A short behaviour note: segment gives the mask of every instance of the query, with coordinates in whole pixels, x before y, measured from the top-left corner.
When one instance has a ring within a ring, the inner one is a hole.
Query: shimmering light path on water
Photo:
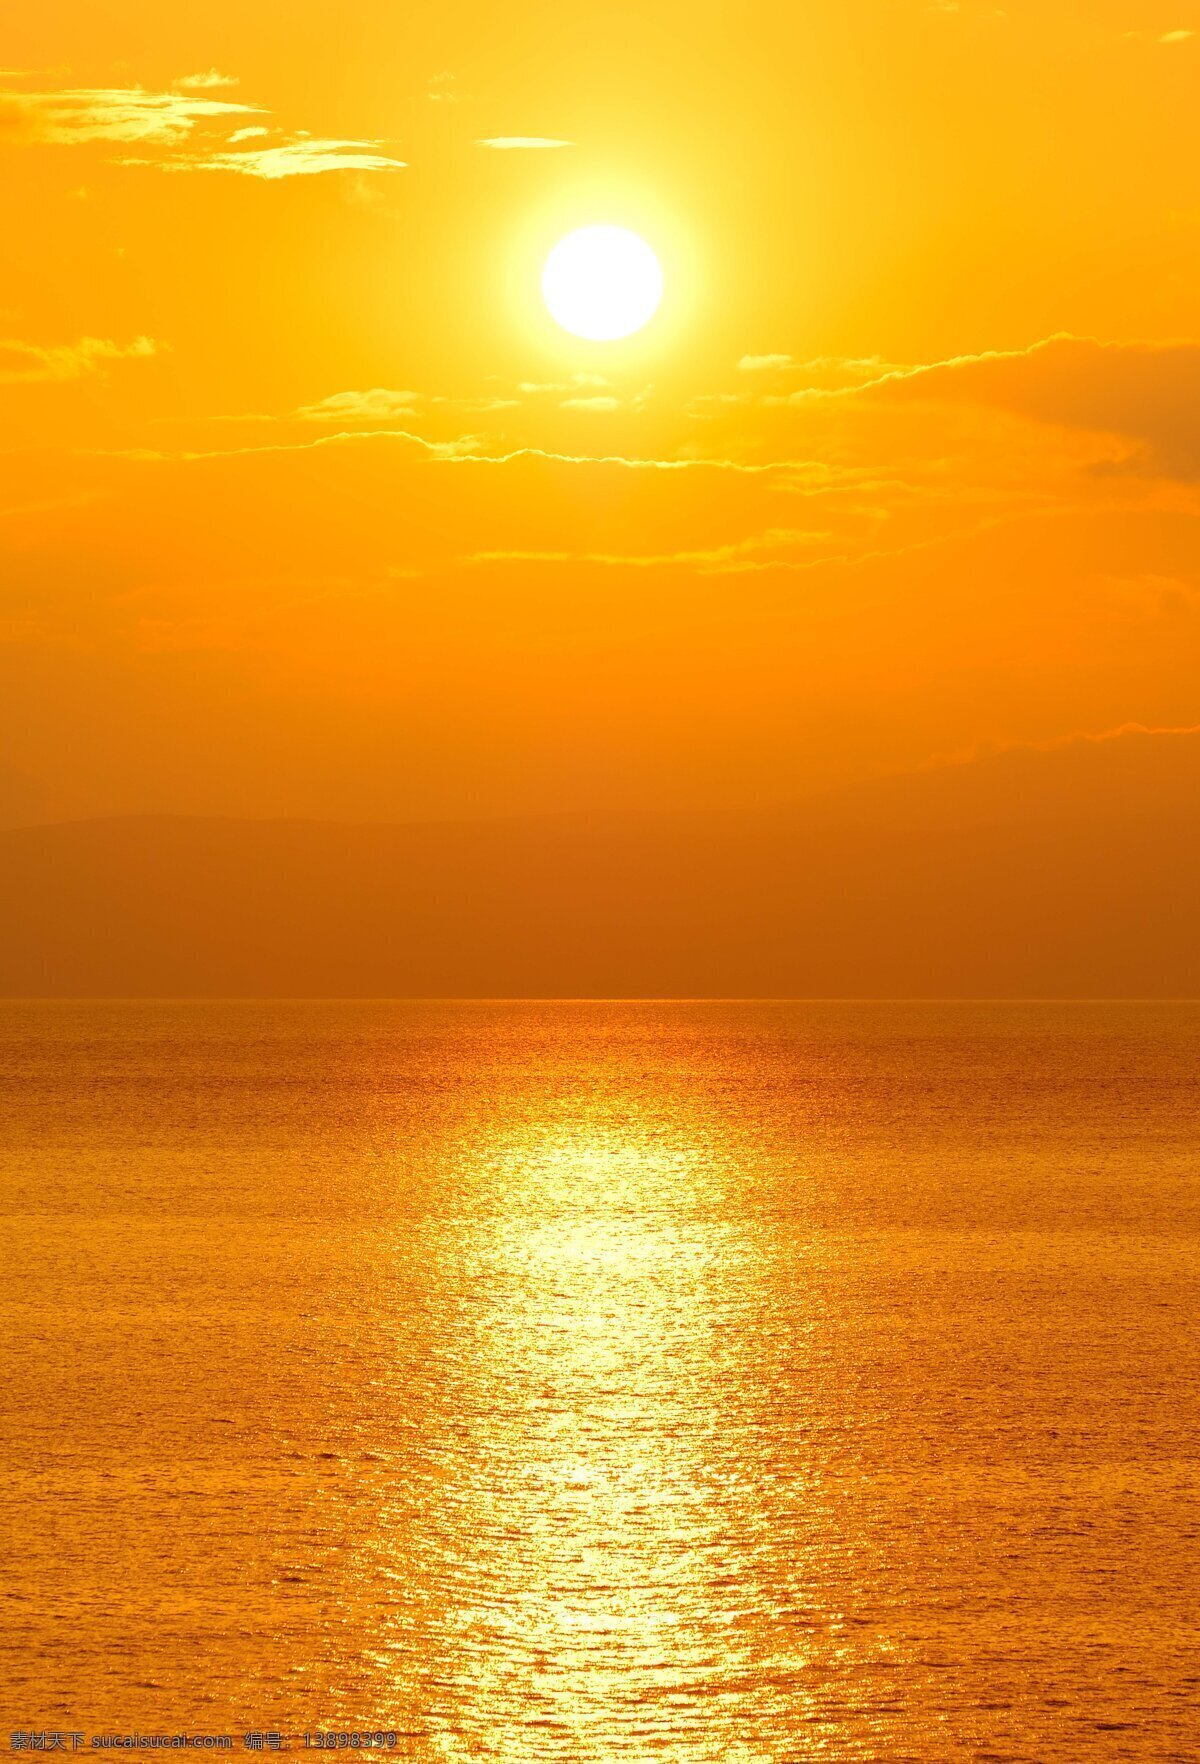
[[[1200,1009],[1188,1006],[121,1004],[0,1005],[0,1159],[7,1265],[0,1315],[6,1387],[3,1469],[12,1544],[0,1594],[0,1721],[95,1731],[399,1728],[405,1756],[514,1760],[1195,1760],[1200,1754],[1196,1636]]]

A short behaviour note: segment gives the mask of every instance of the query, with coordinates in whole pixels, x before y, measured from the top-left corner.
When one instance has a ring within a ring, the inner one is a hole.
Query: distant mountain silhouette
[[[1200,734],[1128,733],[1046,749],[1021,749],[856,786],[782,808],[733,814],[563,816],[465,824],[371,825],[169,817],[125,817],[0,832],[0,993],[10,996],[1200,996]]]

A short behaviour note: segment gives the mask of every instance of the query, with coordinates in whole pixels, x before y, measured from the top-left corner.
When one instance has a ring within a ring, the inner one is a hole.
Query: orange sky
[[[0,292],[0,822],[145,810],[390,819],[586,806],[737,806],[996,744],[1200,721],[1200,362],[1194,294],[1200,281],[1200,6],[1196,0],[830,1],[820,4],[341,5],[67,0],[8,20],[0,113],[4,280]],[[668,287],[658,318],[625,343],[584,344],[555,329],[537,293],[541,262],[556,237],[596,220],[634,227],[659,251]]]

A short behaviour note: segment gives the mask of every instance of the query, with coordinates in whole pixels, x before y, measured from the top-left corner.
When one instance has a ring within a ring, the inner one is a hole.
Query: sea
[[[3,1564],[0,1579],[0,1743],[13,1749],[150,1751],[164,1739],[217,1751],[361,1750],[374,1758],[869,1764],[1200,1760],[1200,1006],[1185,1003],[9,1002],[0,1003],[0,1143]]]

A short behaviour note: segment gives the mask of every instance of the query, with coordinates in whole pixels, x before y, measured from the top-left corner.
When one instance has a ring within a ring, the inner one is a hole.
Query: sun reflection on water
[[[663,1118],[639,1118],[626,1097],[619,1120],[526,1121],[518,1134],[482,1149],[475,1170],[486,1173],[487,1204],[450,1250],[479,1304],[446,1372],[462,1427],[460,1501],[470,1548],[456,1566],[458,1663],[449,1726],[500,1756],[585,1757],[670,1741],[674,1757],[754,1757],[744,1736],[751,1705],[774,1693],[761,1671],[768,1653],[775,1676],[789,1665],[758,1576],[759,1557],[776,1549],[746,1439],[752,1428],[754,1334],[747,1333],[746,1296],[761,1248],[731,1218],[720,1191],[729,1174],[704,1138],[665,1131]]]

